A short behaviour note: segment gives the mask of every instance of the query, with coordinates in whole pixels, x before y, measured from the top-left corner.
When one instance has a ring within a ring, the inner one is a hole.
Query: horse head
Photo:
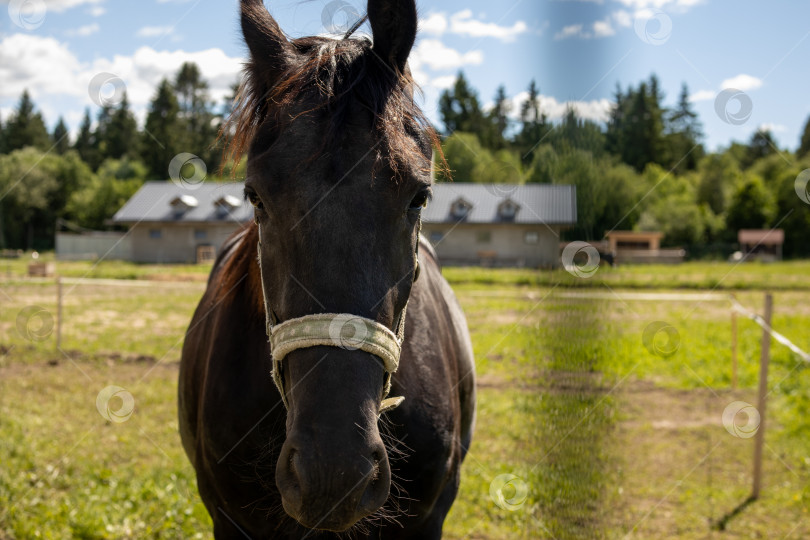
[[[418,271],[417,251],[421,210],[430,196],[431,149],[436,137],[413,100],[414,84],[406,63],[416,35],[417,17],[414,0],[368,0],[368,16],[374,41],[347,36],[343,39],[312,37],[288,40],[260,0],[241,1],[241,25],[251,55],[233,119],[233,148],[237,156],[244,148],[248,153],[245,194],[254,207],[263,297],[273,358],[273,376],[287,410],[286,437],[276,467],[276,481],[286,513],[306,527],[342,532],[378,510],[389,497],[392,470],[377,426],[381,410],[393,403],[385,399],[399,358],[407,302]]]

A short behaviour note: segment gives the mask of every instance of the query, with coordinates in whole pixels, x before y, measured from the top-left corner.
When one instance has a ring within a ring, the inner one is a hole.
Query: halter
[[[289,409],[281,372],[281,362],[290,353],[299,349],[317,346],[328,346],[337,347],[347,350],[362,350],[378,357],[382,362],[385,373],[383,398],[380,405],[379,415],[396,407],[404,401],[405,397],[387,397],[390,392],[392,375],[397,371],[404,337],[404,328],[407,306],[407,300],[394,326],[394,331],[376,321],[356,315],[344,313],[323,313],[307,315],[278,323],[264,293],[267,333],[271,349],[272,363],[272,378],[280,394],[285,408]],[[419,237],[417,233],[414,281],[419,277],[420,271],[418,256]],[[261,246],[261,233],[259,228],[259,242],[257,248],[260,254]],[[259,264],[261,273],[261,256],[259,256]]]

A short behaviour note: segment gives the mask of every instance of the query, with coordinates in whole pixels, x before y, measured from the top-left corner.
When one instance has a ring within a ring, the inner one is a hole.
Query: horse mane
[[[259,239],[258,229],[255,223],[252,221],[231,235],[225,243],[212,268],[211,281],[216,283],[215,303],[221,303],[233,297],[232,292],[241,286],[245,286],[249,292],[252,310],[263,317],[265,309],[264,305],[260,270],[257,261],[257,247]]]

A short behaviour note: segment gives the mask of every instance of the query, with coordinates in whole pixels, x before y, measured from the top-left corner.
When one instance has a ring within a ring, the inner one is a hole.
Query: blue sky
[[[759,126],[770,126],[780,146],[795,150],[802,127],[810,114],[808,75],[810,52],[810,3],[793,1],[672,0],[508,0],[489,2],[478,0],[420,0],[421,32],[410,63],[424,91],[424,109],[435,122],[439,120],[436,104],[439,94],[462,68],[487,104],[501,83],[518,107],[532,78],[541,86],[541,107],[553,119],[559,118],[567,103],[573,103],[582,116],[604,121],[617,81],[625,88],[657,73],[668,105],[676,101],[682,81],[687,83],[711,150],[728,144],[732,140],[746,141]],[[52,127],[61,113],[74,131],[87,105],[97,110],[87,86],[96,74],[109,73],[123,81],[137,116],[141,122],[156,84],[164,76],[171,76],[184,60],[196,61],[210,82],[212,98],[221,99],[235,80],[246,52],[239,34],[236,0],[0,0],[0,114],[5,120],[24,87],[29,89]],[[270,10],[290,36],[317,34],[339,29],[355,14],[363,11],[364,3],[357,0],[270,1]],[[751,110],[737,111],[741,102],[736,98],[716,113],[717,95],[727,88],[735,88],[751,102]],[[728,123],[726,113],[741,119]]]

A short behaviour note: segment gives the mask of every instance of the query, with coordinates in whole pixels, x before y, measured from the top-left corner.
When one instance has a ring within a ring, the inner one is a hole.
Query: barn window
[[[537,244],[539,240],[539,234],[535,231],[529,231],[525,233],[524,239],[525,243],[530,244]]]
[[[154,239],[158,239],[162,238],[162,230],[160,229],[150,229],[149,232],[149,238]]]
[[[194,236],[195,240],[205,240],[207,237],[207,231],[204,229],[195,229],[194,232]]]
[[[498,210],[498,214],[499,218],[503,221],[514,221],[517,213],[520,207],[510,199],[507,199],[499,205]]]
[[[451,204],[451,217],[456,220],[462,220],[467,218],[469,213],[472,208],[472,204],[468,202],[462,198],[460,198]]]
[[[429,235],[430,242],[435,245],[436,244],[442,241],[444,237],[444,234],[440,231],[431,231]]]
[[[476,239],[477,243],[490,243],[491,241],[491,231],[481,231],[476,234]]]

